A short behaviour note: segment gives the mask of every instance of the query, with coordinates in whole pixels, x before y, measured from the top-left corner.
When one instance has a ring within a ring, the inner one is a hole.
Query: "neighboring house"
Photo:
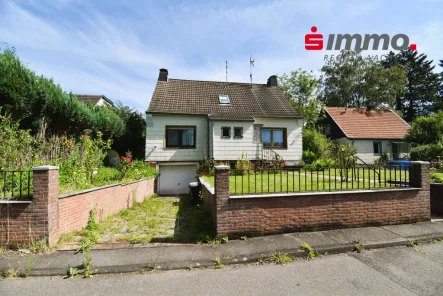
[[[169,79],[167,69],[160,69],[159,78],[147,111],[146,160],[158,168],[160,174],[157,186],[158,194],[175,194],[188,192],[188,184],[195,180],[197,163],[204,159],[213,159],[219,162],[228,162],[233,166],[242,152],[246,152],[249,160],[256,161],[280,155],[288,166],[298,164],[302,156],[302,132],[303,120],[293,109],[282,91],[277,87],[277,76],[271,76],[266,84],[260,84]]]
[[[114,107],[114,103],[104,95],[88,95],[74,94],[79,100],[85,102],[89,102],[95,105],[96,106],[107,106]]]
[[[410,126],[399,116],[394,112],[390,110],[375,110],[348,108],[326,107],[325,112],[326,118],[322,120],[323,132],[334,141],[338,143],[350,143],[357,148],[357,156],[365,163],[371,164],[380,157],[383,152],[386,152],[390,160],[404,159],[409,157],[410,145],[403,140]]]

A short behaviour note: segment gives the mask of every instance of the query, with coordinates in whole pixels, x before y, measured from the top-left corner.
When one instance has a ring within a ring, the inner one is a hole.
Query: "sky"
[[[437,61],[443,59],[443,0],[385,1],[372,0],[360,1],[310,0],[302,1],[278,0],[274,1],[240,0],[213,1],[209,0],[184,1],[140,0],[131,1],[97,0],[31,0],[15,1],[0,0],[0,48],[13,47],[23,63],[38,74],[53,78],[65,91],[80,94],[103,94],[114,101],[118,101],[140,111],[147,109],[157,81],[159,68],[168,68],[170,78],[225,81],[225,64],[228,60],[228,81],[249,82],[249,57],[254,56],[253,83],[265,83],[269,75],[280,75],[300,68],[318,73],[324,62],[325,55],[332,55],[333,51],[307,51],[304,47],[304,37],[315,24],[320,34],[388,34],[392,36],[399,33],[408,35],[411,43],[416,43],[418,52],[425,53],[437,66]]]

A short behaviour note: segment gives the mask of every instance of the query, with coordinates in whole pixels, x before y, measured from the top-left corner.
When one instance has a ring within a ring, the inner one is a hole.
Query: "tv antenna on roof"
[[[252,85],[252,67],[256,67],[254,66],[255,60],[255,59],[251,54],[250,59],[250,80]]]
[[[226,61],[226,82],[228,82],[228,61]]]

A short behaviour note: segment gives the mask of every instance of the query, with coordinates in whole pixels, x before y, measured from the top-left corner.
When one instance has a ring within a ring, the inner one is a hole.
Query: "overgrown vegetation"
[[[281,252],[276,252],[269,257],[269,261],[273,263],[283,265],[291,262],[295,259],[294,258],[285,253]]]
[[[95,219],[96,210],[92,211],[86,228],[82,231],[63,237],[64,243],[80,238],[79,242],[78,252],[88,252],[96,242],[126,242],[134,244],[142,244],[152,242],[200,242],[210,244],[220,244],[228,241],[228,237],[215,238],[212,223],[200,204],[193,206],[189,197],[178,198],[158,198],[154,196],[145,200],[140,204],[134,204],[131,208],[122,210],[118,214],[108,217],[102,223],[97,223]]]
[[[21,129],[30,129],[32,135],[37,135],[37,139],[53,136],[70,135],[78,138],[85,129],[101,131],[106,139],[123,135],[125,128],[125,123],[112,108],[99,107],[81,102],[72,94],[64,92],[60,86],[55,84],[53,80],[36,74],[25,66],[17,56],[14,49],[0,50],[0,96],[0,106],[7,106],[14,121],[19,121]]]
[[[119,169],[103,167],[103,161],[111,144],[111,140],[104,140],[101,132],[97,131],[85,130],[79,138],[63,136],[47,138],[37,138],[32,136],[30,130],[20,129],[20,124],[13,121],[10,114],[0,115],[0,168],[4,170],[29,170],[32,166],[45,165],[54,165],[59,166],[59,181],[61,193],[89,188],[119,182],[133,181],[143,178],[150,178],[156,175],[157,171],[147,165],[142,161],[132,161],[132,156],[128,155],[123,159],[118,159],[124,166]],[[20,174],[0,174],[0,184],[2,191],[10,192],[20,187]],[[32,187],[32,178],[28,179],[25,175],[21,183],[23,188]],[[125,161],[126,157],[131,157],[131,161]]]
[[[319,255],[319,253],[312,248],[308,243],[302,243],[304,244],[300,245],[300,248],[305,251],[307,259],[314,259],[318,257]]]

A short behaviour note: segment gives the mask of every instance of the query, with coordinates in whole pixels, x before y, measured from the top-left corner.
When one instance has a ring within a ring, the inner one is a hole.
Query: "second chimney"
[[[270,87],[274,87],[278,86],[277,80],[277,76],[275,75],[273,75],[269,77],[267,81],[267,86]]]
[[[163,68],[162,67],[159,71],[159,74],[158,81],[168,81],[168,70]]]

